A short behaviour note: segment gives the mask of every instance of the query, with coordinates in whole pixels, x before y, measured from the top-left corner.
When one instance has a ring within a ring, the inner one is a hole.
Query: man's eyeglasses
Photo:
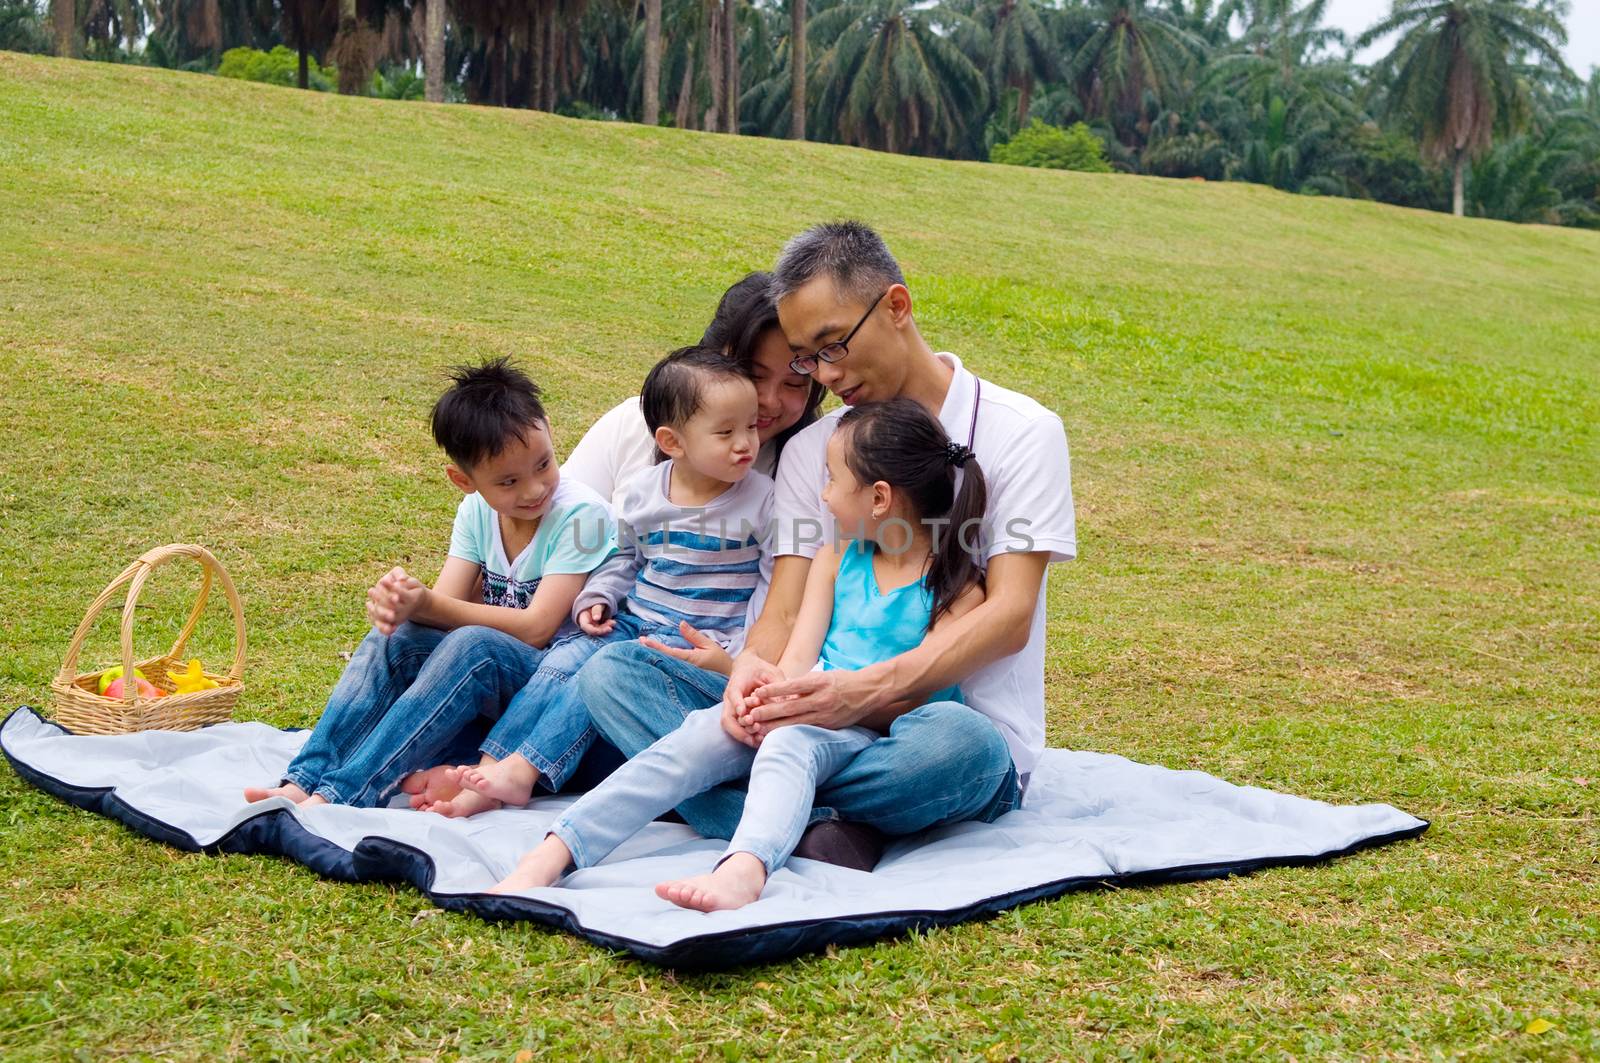
[[[835,363],[845,358],[849,353],[848,344],[870,316],[887,293],[887,289],[875,299],[855,325],[842,339],[825,345],[810,354],[797,356],[790,361],[789,368],[796,374],[809,375],[815,371],[820,363]]]

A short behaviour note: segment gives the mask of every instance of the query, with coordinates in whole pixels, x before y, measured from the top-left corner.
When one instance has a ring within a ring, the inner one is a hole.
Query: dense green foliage
[[[1600,70],[1584,82],[1560,61],[1568,0],[1402,0],[1355,43],[1325,23],[1325,0],[807,0],[690,0],[660,0],[658,122],[679,127],[780,137],[792,135],[792,9],[806,17],[805,129],[811,139],[924,155],[982,160],[1035,117],[1063,129],[1082,120],[1100,137],[1115,170],[1164,176],[1249,181],[1283,189],[1554,224],[1600,226],[1600,188],[1591,177],[1600,153],[1600,120],[1574,120],[1596,92]],[[438,40],[440,99],[534,108],[588,118],[637,118],[644,103],[642,72],[648,50],[642,0],[436,0],[446,6]],[[341,30],[337,0],[94,0],[80,30],[87,54],[189,69],[214,69],[224,48],[287,46],[306,62],[308,88],[318,56],[331,69],[338,53],[381,76],[354,84],[370,95],[418,99],[427,53],[426,0],[344,0],[356,17]],[[35,51],[47,26],[35,0],[0,0],[0,42]],[[1394,38],[1394,48],[1369,68],[1352,61],[1354,45]]]
[[[296,54],[280,44],[269,51],[246,47],[234,48],[224,52],[216,73],[220,76],[287,86],[297,85],[298,65]],[[424,92],[422,78],[407,67],[388,67],[374,71],[369,92],[374,97],[388,99],[421,100]],[[313,60],[307,60],[307,88],[316,91],[333,91],[338,76],[336,69],[319,65]]]
[[[37,54],[48,54],[52,47],[46,13],[35,0],[0,0],[0,49]]]
[[[1335,861],[1221,881],[1075,894],[971,925],[720,976],[671,975],[540,928],[439,913],[411,889],[335,883],[279,859],[184,854],[45,796],[0,765],[0,1054],[9,1063],[70,1059],[456,1060],[567,1059],[1591,1059],[1600,1056],[1600,883],[1594,863],[1600,802],[1600,301],[1600,233],[1468,220],[1264,189],[942,162],[821,145],[706,136],[484,108],[407,106],[124,66],[0,55],[0,643],[0,701],[38,704],[85,606],[129,559],[156,543],[197,540],[214,548],[242,589],[251,640],[240,717],[309,726],[365,626],[363,590],[395,562],[431,579],[443,557],[456,501],[426,423],[446,365],[508,353],[543,384],[561,453],[664,352],[698,335],[726,283],[773,261],[783,240],[820,217],[861,216],[880,227],[906,268],[923,334],[998,384],[1021,389],[1062,414],[1072,447],[1081,556],[1050,575],[1046,671],[1048,739],[1341,803],[1388,801],[1433,822],[1424,838]],[[165,650],[191,598],[194,574],[173,566],[151,580],[137,619],[138,646]],[[232,646],[225,627],[207,623],[193,649],[210,662]],[[115,608],[85,651],[96,662],[116,652]]]
[[[297,84],[297,55],[281,44],[268,51],[245,47],[232,48],[223,53],[216,73],[220,76],[287,86]],[[308,88],[318,91],[332,91],[336,78],[336,72],[318,65],[313,61],[308,64],[309,82]]]
[[[990,161],[998,163],[1089,172],[1111,172],[1111,166],[1105,159],[1103,142],[1083,123],[1079,122],[1066,129],[1050,125],[1034,117],[1030,123],[1005,142],[994,146],[990,152]]]

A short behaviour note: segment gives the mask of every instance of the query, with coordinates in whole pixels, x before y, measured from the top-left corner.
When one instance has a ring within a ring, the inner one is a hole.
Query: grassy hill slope
[[[278,861],[183,856],[53,802],[1,771],[0,1040],[15,1059],[88,1054],[506,1058],[522,1048],[596,1054],[909,1055],[1151,1053],[1578,1055],[1600,1052],[1600,998],[1591,975],[1600,908],[1595,859],[1600,791],[1600,234],[1475,221],[1251,187],[1034,171],[479,109],[348,99],[197,76],[0,54],[0,637],[0,696],[37,705],[86,603],[145,547],[181,539],[212,545],[246,594],[252,639],[243,717],[307,726],[363,628],[361,592],[390,563],[436,571],[453,502],[423,421],[446,364],[512,353],[548,388],[563,450],[667,349],[697,337],[721,290],[814,220],[856,215],[880,227],[906,267],[924,334],[990,379],[1024,390],[1061,412],[1073,447],[1082,557],[1052,573],[1049,726],[1052,743],[1098,749],[1339,802],[1387,801],[1434,821],[1425,839],[1329,865],[1179,887],[1073,896],[976,925],[741,974],[675,979],[541,930],[438,916],[410,891],[332,885]],[[139,628],[149,647],[170,636],[189,573],[156,580]],[[213,623],[198,651],[220,660],[228,647]],[[114,657],[110,622],[90,655]]]

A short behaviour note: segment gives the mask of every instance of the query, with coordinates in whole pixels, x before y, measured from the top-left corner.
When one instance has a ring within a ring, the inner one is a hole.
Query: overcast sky
[[[1564,52],[1568,65],[1586,78],[1591,66],[1600,65],[1600,0],[1572,0],[1567,18],[1568,44]],[[1354,37],[1388,13],[1392,6],[1390,0],[1328,0],[1327,22]],[[1369,62],[1387,52],[1387,46],[1380,45],[1357,56],[1363,61]]]

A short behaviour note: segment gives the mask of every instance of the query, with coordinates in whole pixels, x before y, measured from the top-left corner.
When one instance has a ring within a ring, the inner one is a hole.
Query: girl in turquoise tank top
[[[914,649],[929,632],[971,610],[984,599],[979,554],[987,484],[969,449],[950,440],[937,420],[914,401],[898,399],[854,408],[843,415],[827,449],[829,478],[822,497],[837,522],[839,538],[815,555],[790,641],[777,667],[789,678],[814,669],[859,669]],[[712,786],[750,775],[744,813],[726,851],[710,873],[656,886],[659,896],[681,906],[707,911],[743,906],[759,898],[770,875],[784,865],[807,824],[816,789],[880,735],[862,726],[837,730],[802,724],[775,727],[753,748],[732,733],[741,726],[718,705],[688,713],[680,727],[639,754],[567,810],[543,840],[494,891],[519,892],[555,884],[572,867],[591,867],[660,814]],[[929,702],[961,700],[957,687],[931,694]]]

